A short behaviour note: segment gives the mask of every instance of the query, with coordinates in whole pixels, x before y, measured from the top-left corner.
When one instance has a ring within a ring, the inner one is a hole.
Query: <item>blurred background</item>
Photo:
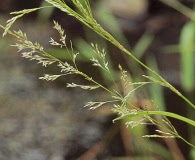
[[[111,123],[116,116],[110,110],[110,106],[105,106],[94,111],[90,111],[83,107],[87,101],[101,101],[109,96],[100,90],[93,93],[76,88],[72,89],[66,88],[66,82],[73,82],[86,83],[82,78],[73,76],[63,77],[51,82],[42,81],[37,78],[46,73],[59,73],[59,69],[54,66],[44,68],[35,62],[24,59],[11,44],[16,43],[16,39],[8,35],[4,38],[0,38],[0,156],[1,160],[79,160],[132,160],[136,159],[143,160],[168,160],[172,159],[179,160],[191,159],[195,158],[194,153],[185,143],[179,140],[147,139],[140,136],[152,132],[154,128],[150,126],[146,127],[126,128],[123,121]],[[158,72],[193,102],[195,101],[194,92],[194,79],[195,23],[194,0],[113,0],[90,0],[91,5],[94,15],[98,22],[139,59]],[[12,29],[24,31],[31,41],[37,41],[51,54],[65,61],[71,60],[66,55],[65,50],[58,48],[53,48],[49,44],[50,37],[58,38],[57,33],[52,29],[54,20],[60,23],[65,30],[68,39],[73,41],[75,51],[79,51],[82,56],[77,62],[80,69],[100,81],[106,86],[110,88],[111,79],[99,70],[92,67],[89,60],[93,53],[89,45],[92,42],[98,44],[100,48],[105,48],[108,54],[108,60],[112,67],[111,70],[114,76],[118,73],[118,64],[122,64],[125,69],[129,71],[129,77],[134,81],[143,80],[141,74],[150,74],[114,47],[92,31],[84,26],[75,19],[56,9],[48,8],[25,16],[17,21]],[[155,101],[161,109],[195,119],[193,115],[194,111],[173,93],[167,89],[152,85],[138,92],[132,101],[136,105],[147,106],[151,99]],[[5,26],[7,20],[11,18],[10,12],[30,8],[49,5],[42,0],[27,1],[23,0],[0,0],[0,24]],[[170,119],[180,134],[185,138],[195,144],[194,129],[181,122]],[[75,10],[71,1],[66,1]],[[1,28],[0,33],[4,33]]]

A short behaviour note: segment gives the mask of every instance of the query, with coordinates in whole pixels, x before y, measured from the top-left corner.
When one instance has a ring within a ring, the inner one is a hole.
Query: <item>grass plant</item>
[[[85,104],[84,107],[88,107],[89,109],[93,110],[108,104],[110,105],[113,112],[118,114],[118,118],[114,119],[113,122],[117,120],[125,119],[125,125],[133,128],[140,125],[148,125],[148,124],[157,126],[155,134],[149,135],[143,135],[143,137],[154,138],[179,138],[193,148],[195,148],[195,144],[193,144],[182,137],[179,134],[168,119],[168,117],[174,118],[180,121],[182,121],[195,128],[195,122],[193,119],[180,115],[162,110],[163,106],[158,106],[156,102],[151,101],[150,106],[145,107],[135,106],[131,100],[135,93],[147,85],[158,85],[162,87],[166,87],[183,99],[189,107],[193,110],[195,109],[195,105],[171,84],[168,82],[152,68],[142,62],[129,51],[107,31],[103,29],[99,23],[94,19],[90,5],[88,0],[83,0],[82,3],[78,0],[72,0],[72,2],[77,10],[77,11],[74,10],[67,5],[65,1],[61,0],[44,0],[52,5],[31,9],[27,9],[10,13],[15,16],[7,21],[7,25],[5,27],[1,25],[0,26],[4,31],[3,36],[9,34],[13,36],[17,39],[17,43],[13,46],[17,48],[24,58],[36,61],[44,67],[47,67],[51,65],[56,65],[60,68],[60,73],[54,75],[50,74],[46,74],[38,78],[47,81],[53,81],[60,77],[73,74],[84,78],[90,85],[77,84],[73,82],[67,83],[67,87],[72,87],[70,88],[78,87],[85,90],[90,90],[101,89],[105,91],[111,96],[107,101],[92,101]],[[73,49],[73,42],[71,41],[67,42],[64,29],[54,20],[54,28],[58,33],[61,39],[57,40],[51,38],[49,42],[52,46],[57,46],[66,49],[66,54],[69,55],[71,62],[58,59],[55,54],[51,54],[46,51],[43,46],[37,42],[32,42],[28,39],[27,35],[20,30],[18,31],[12,31],[10,28],[18,18],[20,18],[26,14],[42,9],[46,9],[51,7],[55,7],[75,18],[98,34],[119,49],[142,67],[146,69],[149,73],[148,75],[142,75],[144,80],[145,81],[132,82],[129,77],[127,72],[120,63],[118,66],[118,71],[120,76],[116,79],[113,75],[109,65],[111,65],[107,59],[107,54],[105,49],[94,43],[90,43],[89,45],[93,51],[93,57],[89,59],[93,67],[97,67],[110,77],[112,83],[111,88],[105,86],[90,76],[81,71],[77,65],[77,59],[81,54]],[[119,90],[118,84],[120,83],[122,86]],[[135,52],[139,49],[135,48]]]

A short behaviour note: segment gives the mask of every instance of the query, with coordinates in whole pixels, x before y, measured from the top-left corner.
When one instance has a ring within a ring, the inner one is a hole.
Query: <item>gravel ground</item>
[[[66,149],[66,142],[72,133],[72,131],[77,124],[78,113],[83,110],[82,106],[84,102],[81,103],[83,98],[81,94],[77,95],[72,91],[64,89],[65,87],[60,88],[53,85],[55,83],[49,82],[45,82],[46,86],[41,86],[37,76],[35,76],[31,73],[27,72],[26,68],[28,64],[22,58],[2,58],[0,64],[0,140],[0,160],[5,160],[62,160]],[[81,109],[75,108],[76,104]],[[33,72],[37,72],[36,67]],[[74,97],[74,101],[70,100]]]
[[[39,80],[38,77],[46,73],[55,72],[55,68],[45,69],[36,63],[23,58],[18,54],[16,49],[8,46],[15,43],[12,37],[8,36],[0,39],[0,123],[0,160],[64,160],[66,156],[71,154],[75,147],[79,150],[78,143],[84,146],[94,144],[95,138],[102,136],[101,128],[98,122],[95,126],[89,125],[85,121],[91,114],[87,108],[83,108],[85,102],[92,100],[94,96],[92,94],[80,89],[66,89],[65,85],[67,80],[62,79],[58,81],[50,82]],[[48,41],[50,36],[53,36],[53,31],[48,32],[48,27],[51,29],[52,26],[40,26],[40,25],[27,23],[17,23],[15,27],[20,28],[26,32],[28,37],[33,41],[38,40],[44,47],[48,47]],[[79,133],[86,136],[81,137]],[[31,25],[33,25],[33,30],[31,30]],[[0,23],[2,20],[0,17]]]

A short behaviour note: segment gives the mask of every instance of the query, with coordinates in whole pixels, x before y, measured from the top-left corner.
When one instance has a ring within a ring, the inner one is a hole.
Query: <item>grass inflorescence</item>
[[[77,65],[77,57],[81,55],[74,50],[72,41],[69,41],[67,46],[65,30],[54,20],[54,28],[58,33],[61,38],[57,41],[52,38],[49,40],[50,45],[66,49],[72,62],[63,61],[50,54],[45,51],[43,46],[37,42],[32,42],[28,39],[27,35],[20,30],[18,31],[10,31],[11,27],[17,19],[31,12],[48,7],[43,7],[32,9],[27,9],[16,12],[12,12],[15,16],[11,19],[7,21],[6,27],[0,26],[5,30],[3,34],[4,37],[7,33],[15,36],[18,42],[14,45],[22,55],[25,58],[36,61],[44,67],[54,65],[58,66],[60,70],[60,74],[46,74],[38,78],[47,81],[53,81],[60,77],[74,74],[82,77],[93,85],[76,84],[75,82],[67,83],[67,87],[72,87],[70,88],[78,87],[85,90],[90,90],[101,89],[107,91],[111,98],[106,101],[92,101],[85,104],[84,107],[88,107],[93,110],[108,104],[110,105],[113,112],[118,114],[118,118],[113,121],[126,118],[126,126],[131,126],[132,128],[139,125],[145,125],[150,124],[155,125],[159,128],[155,130],[157,134],[142,136],[152,138],[156,137],[165,138],[179,138],[183,140],[188,144],[193,147],[195,146],[181,137],[171,123],[166,117],[171,117],[185,122],[195,127],[195,121],[173,113],[159,110],[160,107],[149,107],[154,110],[144,109],[142,107],[134,105],[131,100],[133,93],[144,86],[154,83],[168,88],[183,99],[194,109],[195,105],[191,102],[174,87],[155,71],[136,58],[133,54],[126,49],[111,35],[99,25],[93,16],[90,5],[88,0],[84,0],[84,4],[77,0],[71,0],[79,12],[77,12],[72,9],[62,0],[45,0],[51,5],[58,8],[69,15],[74,17],[105,39],[110,42],[133,59],[143,67],[153,74],[153,76],[143,75],[147,81],[139,82],[131,82],[128,78],[127,71],[123,69],[123,65],[118,65],[120,83],[123,84],[122,90],[118,88],[116,80],[112,77],[113,88],[109,88],[98,82],[92,77],[81,71]],[[97,45],[99,44],[90,43],[94,56],[90,59],[92,66],[97,67],[112,76],[106,56],[106,51]],[[153,115],[159,115],[161,119],[153,117]]]

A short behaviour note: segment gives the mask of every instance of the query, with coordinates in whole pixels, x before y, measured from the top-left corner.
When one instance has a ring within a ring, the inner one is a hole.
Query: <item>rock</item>
[[[104,2],[107,7],[112,11],[114,15],[116,15],[120,17],[127,18],[133,18],[143,16],[147,11],[148,5],[148,1],[146,0],[108,0]]]

